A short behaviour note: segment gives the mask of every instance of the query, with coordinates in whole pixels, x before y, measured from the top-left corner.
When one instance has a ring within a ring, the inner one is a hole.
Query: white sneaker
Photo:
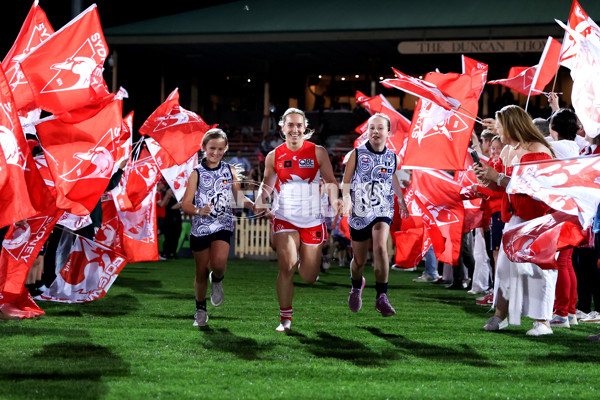
[[[551,328],[542,323],[536,320],[533,324],[533,328],[527,331],[525,335],[533,336],[537,336],[553,334],[553,332]]]
[[[578,325],[578,320],[576,316],[576,314],[570,314],[569,312],[568,317],[569,325],[571,326]]]
[[[211,304],[216,307],[221,305],[223,301],[224,295],[222,285],[222,281],[218,282],[213,282],[212,275],[213,277],[213,273],[212,270],[209,276],[209,279],[211,283],[211,297],[210,295]]]
[[[276,329],[277,332],[281,332],[288,331],[291,329],[291,320],[287,319],[283,319],[285,320],[281,320],[279,325]]]
[[[416,266],[411,268],[404,268],[396,264],[393,264],[391,268],[393,270],[398,271],[409,272],[416,271],[417,267]]]
[[[575,315],[577,319],[577,320],[581,320],[589,317],[589,314],[586,313],[580,310],[576,310],[576,314]]]
[[[422,275],[414,279],[413,278],[413,282],[431,282],[436,280],[437,278],[425,273],[422,274]]]
[[[589,313],[587,318],[581,318],[580,320],[581,322],[590,323],[600,323],[600,313],[596,311],[591,311],[593,312]]]
[[[206,326],[208,320],[208,316],[206,311],[202,310],[197,310],[195,316],[194,315],[195,320],[193,324],[194,327],[199,327]]]
[[[549,322],[551,327],[561,327],[570,328],[570,324],[569,317],[563,317],[556,314],[553,314],[553,318]]]

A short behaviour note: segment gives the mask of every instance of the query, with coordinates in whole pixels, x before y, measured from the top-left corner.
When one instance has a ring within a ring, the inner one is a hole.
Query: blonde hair
[[[226,144],[226,152],[228,149],[228,139],[226,133],[222,130],[218,128],[214,128],[209,130],[204,134],[202,141],[202,146],[203,150],[204,148],[209,141],[213,139],[224,139]]]
[[[310,139],[310,138],[314,132],[314,129],[309,129],[308,127],[309,123],[304,112],[300,109],[291,107],[286,110],[282,116],[278,124],[281,128],[284,126],[287,116],[291,114],[297,114],[303,117],[305,127],[305,131],[303,135],[303,139]],[[285,141],[285,133],[281,132],[281,133]]]
[[[390,118],[386,114],[378,112],[378,113],[373,114],[367,121],[367,127],[369,123],[376,118],[382,118],[386,120],[387,121],[387,125],[388,131],[391,131],[391,122]]]
[[[541,132],[537,129],[528,113],[520,107],[515,105],[508,105],[496,112],[495,116],[502,126],[504,134],[513,140],[523,144],[525,143],[536,142],[541,144],[548,148],[554,158],[555,155],[550,145]]]

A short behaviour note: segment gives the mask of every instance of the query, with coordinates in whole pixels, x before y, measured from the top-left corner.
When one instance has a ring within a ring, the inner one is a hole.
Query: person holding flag
[[[382,113],[376,113],[368,119],[368,141],[351,152],[343,178],[342,190],[343,196],[343,214],[348,216],[354,256],[350,263],[352,288],[348,300],[349,307],[352,312],[358,312],[362,305],[362,291],[365,285],[365,280],[363,276],[364,266],[367,260],[370,239],[372,239],[376,294],[375,310],[385,317],[395,315],[395,310],[391,305],[387,296],[389,267],[389,260],[387,252],[387,241],[394,212],[394,193],[398,197],[400,218],[408,218],[408,213],[399,181],[396,172],[400,161],[398,156],[385,145],[389,135],[391,123],[389,117]]]
[[[224,297],[222,283],[226,270],[231,238],[234,228],[234,215],[232,209],[233,199],[239,199],[238,194],[243,196],[243,207],[250,208],[254,205],[249,199],[241,194],[237,169],[232,166],[221,161],[228,147],[228,139],[226,135],[221,129],[213,128],[206,132],[202,140],[203,157],[190,176],[182,202],[182,210],[193,217],[190,238],[190,246],[193,252],[196,266],[196,272],[194,284],[196,300],[196,311],[193,326],[205,326],[208,320],[206,302],[207,282],[210,278],[211,285],[211,302],[214,307],[221,305]]]
[[[536,264],[511,262],[501,245],[496,268],[496,276],[494,286],[494,300],[496,311],[482,328],[487,331],[495,331],[505,328],[509,324],[520,325],[522,314],[536,320],[526,335],[539,336],[553,333],[549,323],[552,315],[557,274],[557,270],[541,269]],[[515,105],[509,105],[496,112],[496,130],[505,146],[500,155],[504,174],[485,164],[474,163],[473,168],[479,181],[492,190],[503,191],[509,183],[514,164],[555,158],[554,153],[545,138],[535,126],[526,111]],[[524,194],[516,194],[509,196],[505,193],[502,200],[502,220],[506,222],[505,230],[518,224],[544,215],[550,209],[547,205]]]
[[[329,200],[335,212],[339,209],[338,200],[338,187],[327,151],[322,147],[307,141],[314,131],[307,128],[308,122],[303,111],[296,108],[288,108],[279,122],[285,142],[266,155],[264,177],[257,194],[254,213],[272,218],[272,238],[278,261],[277,293],[280,310],[280,322],[275,331],[279,332],[290,331],[293,313],[292,302],[294,293],[293,280],[296,269],[304,281],[314,283],[319,275],[322,255],[321,247],[326,241],[327,232],[321,212],[322,208],[319,182],[322,177]],[[274,196],[271,210],[266,204],[271,192]]]

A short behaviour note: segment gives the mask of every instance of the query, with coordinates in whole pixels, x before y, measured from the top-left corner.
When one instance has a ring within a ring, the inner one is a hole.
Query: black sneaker
[[[428,283],[435,285],[446,285],[451,284],[454,282],[447,280],[445,280],[440,278],[434,281]]]

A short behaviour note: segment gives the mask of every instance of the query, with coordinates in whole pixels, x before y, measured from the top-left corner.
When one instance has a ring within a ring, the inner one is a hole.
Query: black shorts
[[[501,212],[499,211],[492,214],[491,223],[491,241],[490,245],[492,250],[499,250],[503,233],[504,223],[501,219]]]
[[[210,247],[212,242],[219,240],[224,241],[230,244],[231,237],[233,233],[227,230],[221,230],[206,236],[202,236],[198,237],[190,234],[190,246],[191,250],[195,252],[204,250]]]
[[[358,230],[350,227],[350,234],[352,241],[361,242],[372,238],[372,229],[375,224],[379,222],[384,222],[391,226],[392,222],[392,219],[387,217],[377,217],[366,227],[362,229]]]

